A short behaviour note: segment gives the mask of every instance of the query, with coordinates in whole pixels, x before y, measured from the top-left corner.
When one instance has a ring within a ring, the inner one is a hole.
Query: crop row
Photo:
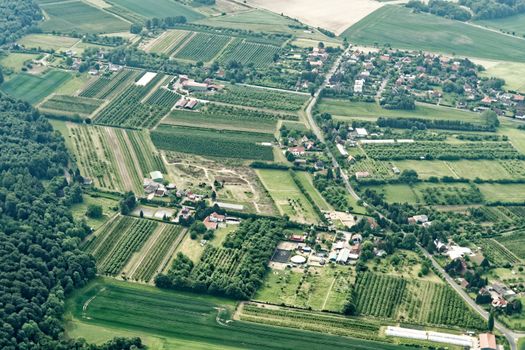
[[[99,264],[98,263],[99,272],[109,275],[116,275],[122,270],[134,253],[141,249],[143,245],[156,228],[158,224],[153,221],[137,219],[133,219],[128,217],[124,220],[132,220],[132,224],[126,230],[121,233],[122,238],[118,240],[115,244],[111,245],[111,250],[106,259]]]
[[[525,231],[518,231],[511,234],[500,237],[497,238],[497,241],[504,245],[508,249],[518,257],[521,259],[525,259]]]
[[[73,96],[61,95],[55,95],[41,105],[41,107],[47,109],[69,114],[74,113],[85,115],[88,115],[92,113],[102,104],[102,100],[87,98]]]
[[[292,111],[299,111],[309,98],[307,95],[277,91],[261,88],[257,88],[242,86],[231,85],[224,90],[214,94],[194,94],[208,100],[243,106],[260,108],[291,112]]]
[[[139,74],[139,72],[125,69],[121,71],[115,75],[110,79],[105,77],[101,77],[96,80],[88,86],[85,90],[80,93],[80,96],[84,97],[104,99],[108,98],[117,92],[123,87],[136,78]]]
[[[128,137],[131,143],[134,152],[136,156],[143,174],[147,175],[151,172],[157,170],[163,173],[167,173],[166,167],[159,154],[148,139],[148,135],[141,131],[135,131],[127,130]]]
[[[508,142],[475,142],[456,144],[449,144],[441,142],[417,142],[413,143],[375,144],[365,144],[364,148],[367,154],[374,159],[383,160],[424,159],[428,160],[435,159],[449,160],[470,159],[516,159],[521,157],[520,153]]]
[[[191,38],[191,39],[175,56],[176,58],[195,61],[208,62],[212,60],[228,43],[230,41],[230,37],[222,35],[218,35],[203,33],[198,33]]]
[[[155,274],[162,272],[158,269],[163,267],[161,265],[176,239],[182,231],[180,226],[166,225],[165,226],[160,236],[152,247],[148,255],[144,259],[136,271],[132,278],[137,280],[141,280],[145,282],[149,282],[153,278]]]
[[[160,106],[171,109],[173,107],[180,97],[178,94],[167,89],[160,88],[153,93],[146,101],[147,104]]]
[[[396,309],[401,302],[406,284],[406,280],[396,277],[383,275],[366,272],[358,275],[354,286],[354,290],[356,294],[356,306],[359,313],[379,317],[391,318],[395,316]]]
[[[237,40],[229,46],[221,57],[221,61],[226,62],[234,61],[245,65],[252,64],[258,68],[263,68],[271,65],[274,61],[274,57],[279,54],[280,48],[276,46]]]

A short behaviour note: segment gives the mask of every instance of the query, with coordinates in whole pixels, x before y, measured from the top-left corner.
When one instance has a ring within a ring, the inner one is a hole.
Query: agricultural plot
[[[105,77],[100,77],[94,80],[87,86],[84,89],[80,94],[81,97],[104,99],[110,99],[138,78],[140,72],[126,69],[125,69],[113,75],[109,78]]]
[[[381,161],[377,161],[373,159],[369,158],[360,159],[351,165],[351,169],[352,173],[359,172],[369,172],[370,176],[374,178],[385,179],[390,178],[394,175],[391,167],[389,167],[387,162]]]
[[[518,91],[525,92],[525,83],[521,77],[525,74],[525,63],[511,62],[492,62],[488,63],[482,62],[482,65],[486,66],[486,71],[482,72],[480,76],[487,77],[497,77],[505,80],[505,88],[512,90]]]
[[[168,0],[110,0],[109,3],[117,5],[146,18],[162,18],[178,16],[184,16],[188,21],[192,21],[204,18],[204,16],[198,12],[195,11],[189,7],[177,2]]]
[[[303,223],[316,223],[319,219],[312,205],[297,186],[294,181],[290,173],[286,171],[263,169],[256,170],[261,181],[270,194],[270,195],[279,209],[281,215],[288,215],[292,220]]]
[[[0,57],[0,64],[2,67],[7,68],[13,71],[13,73],[20,73],[26,62],[30,62],[34,59],[38,59],[39,55],[38,54],[20,53],[11,52],[7,55]],[[6,80],[10,78],[10,76],[7,76],[6,72],[4,72],[4,77]]]
[[[506,248],[514,254],[521,259],[525,259],[525,231],[519,231],[506,235],[496,238],[496,240],[502,244]]]
[[[261,132],[273,134],[276,130],[277,120],[286,118],[291,119],[298,119],[297,115],[276,114],[265,112],[214,104],[208,104],[197,112],[181,110],[175,110],[170,113],[168,117],[163,120],[163,123],[175,125],[203,127],[214,129],[222,129]]]
[[[209,62],[213,60],[232,39],[228,36],[203,33],[197,33],[175,54],[174,58],[198,62],[198,61],[205,62]]]
[[[169,103],[169,95],[159,97],[164,100],[159,104],[151,104],[147,101],[143,103],[141,102],[164,77],[159,74],[150,82],[145,86],[130,85],[118,96],[112,100],[110,104],[99,113],[95,121],[98,124],[131,128],[150,128],[157,124],[170,110]],[[157,100],[157,95],[153,100]]]
[[[72,315],[67,334],[71,338],[83,337],[89,342],[100,342],[111,339],[116,336],[140,335],[146,344],[152,347],[159,344],[165,348],[182,348],[195,350],[204,349],[237,350],[249,348],[256,350],[300,349],[349,350],[405,350],[402,346],[346,337],[335,336],[289,328],[268,326],[251,322],[229,320],[235,308],[233,301],[195,294],[166,291],[143,285],[99,279],[73,295],[67,302],[67,309]]]
[[[430,160],[435,159],[450,160],[469,159],[473,160],[484,159],[515,159],[519,158],[520,154],[513,146],[510,142],[467,142],[458,144],[430,141],[419,141],[412,143],[374,144],[368,144],[362,145],[369,156],[377,160],[385,160],[426,159]]]
[[[44,32],[50,32],[54,31],[63,32],[76,32],[93,34],[104,33],[124,32],[129,30],[131,24],[109,13],[88,4],[82,1],[74,1],[49,3],[40,5],[42,9],[47,15],[49,19],[41,23],[40,26]]]
[[[102,105],[103,101],[101,100],[74,96],[62,95],[55,95],[39,106],[39,109],[45,113],[64,115],[72,115],[77,114],[85,117],[91,114]]]
[[[385,340],[379,334],[380,324],[373,321],[354,318],[349,318],[333,314],[304,311],[282,308],[267,308],[263,305],[259,306],[252,304],[244,304],[242,310],[239,320],[260,323],[269,325],[301,329],[305,330],[325,333],[329,334],[374,340]]]
[[[309,98],[308,94],[288,93],[280,91],[275,91],[267,89],[244,86],[228,85],[224,91],[212,94],[194,94],[205,100],[215,101],[229,104],[288,112],[295,112],[299,110],[305,105]]]
[[[153,221],[122,216],[118,216],[105,225],[96,233],[87,240],[84,245],[84,250],[94,256],[96,260],[98,272],[106,275],[115,276],[119,274],[131,258],[134,253],[139,251],[148,239],[158,227],[158,223]]]
[[[461,205],[481,203],[483,202],[483,197],[477,186],[470,184],[468,185],[458,184],[452,185],[419,186],[417,187],[425,203],[429,205]]]
[[[42,75],[34,75],[23,73],[17,75],[5,83],[1,85],[1,90],[15,98],[23,100],[31,104],[36,104],[46,97],[50,95],[69,80],[71,79],[71,74],[63,71],[51,70]]]
[[[515,33],[519,36],[525,35],[525,14],[519,14],[502,18],[487,20],[479,20],[475,21],[475,23],[507,32]]]
[[[390,319],[409,321],[420,324],[454,326],[471,329],[485,329],[486,325],[484,320],[468,307],[462,299],[448,285],[413,279],[403,279],[399,277],[364,272],[358,275],[356,282],[353,288],[354,298],[357,309],[361,314]]]
[[[18,40],[18,43],[26,48],[33,48],[46,50],[65,51],[69,49],[74,45],[82,39],[63,36],[43,34],[30,34]]]
[[[258,68],[266,68],[274,62],[274,57],[281,51],[280,47],[270,45],[251,42],[240,39],[235,39],[226,49],[220,57],[220,61],[225,62],[235,61],[245,65],[252,64]]]
[[[155,105],[160,106],[164,108],[171,109],[181,96],[171,90],[160,88],[154,92],[146,99],[145,103],[149,105]]]
[[[164,270],[167,264],[171,261],[171,257],[183,238],[182,232],[183,230],[181,226],[159,223],[156,230],[151,234],[150,238],[144,244],[143,248],[134,255],[122,272],[127,278],[137,281],[141,281],[146,283],[151,282],[156,275]]]
[[[317,190],[314,186],[312,182],[312,176],[307,172],[300,171],[295,173],[297,179],[302,185],[309,194],[313,201],[315,205],[324,211],[330,211],[334,209],[330,205]]]
[[[440,120],[461,121],[476,124],[483,124],[484,122],[479,113],[470,112],[446,107],[427,104],[416,104],[415,110],[406,111],[404,110],[393,110],[383,109],[378,103],[357,102],[339,99],[323,98],[316,107],[321,113],[327,113],[332,114],[334,118],[342,120],[357,119],[375,121],[380,117],[409,118],[413,118],[433,120]]]
[[[383,194],[386,201],[390,203],[405,203],[414,204],[421,202],[420,194],[415,191],[413,187],[403,184],[389,184],[382,186],[369,186],[369,188],[375,190],[379,193]]]
[[[371,46],[376,45],[382,46],[386,44],[396,48],[437,52],[502,61],[525,62],[522,53],[525,49],[525,41],[493,31],[469,25],[464,23],[425,13],[414,13],[409,9],[399,6],[387,5],[375,11],[341,34],[350,41],[358,44]]]
[[[159,153],[153,145],[147,131],[138,131],[126,130],[127,137],[129,140],[129,144],[134,152],[143,175],[145,176],[153,171],[159,171],[165,175],[167,172],[165,165]]]
[[[192,127],[173,126],[162,124],[151,133],[152,140],[156,147],[163,150],[195,154],[204,156],[264,160],[273,160],[273,154],[272,147],[260,145],[259,143],[270,142],[274,140],[273,136],[265,133],[245,132],[226,130],[220,130]]]
[[[104,127],[72,124],[68,123],[67,128],[68,134],[66,138],[70,139],[70,146],[83,176],[91,178],[95,186],[104,189],[122,192],[132,190],[138,194],[143,193],[142,180],[145,173],[141,169],[148,169],[154,165],[154,170],[161,170],[165,168],[159,168],[162,162],[151,144],[145,139],[145,135],[138,133],[129,138],[125,130]]]
[[[524,197],[525,189],[525,184],[494,184],[484,183],[477,185],[484,197],[486,201],[491,202],[496,202],[521,203],[525,201]]]
[[[509,264],[515,264],[520,262],[520,260],[500,242],[494,239],[481,239],[475,243],[482,248],[483,254],[490,262],[496,266],[501,267],[507,266]],[[504,239],[506,237],[501,237]]]
[[[192,35],[192,32],[187,31],[183,30],[168,30],[162,34],[154,41],[147,46],[146,51],[148,52],[152,52],[160,54],[165,54],[169,56],[183,43]]]

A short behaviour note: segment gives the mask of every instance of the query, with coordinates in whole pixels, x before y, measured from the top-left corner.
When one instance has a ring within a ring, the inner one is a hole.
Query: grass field
[[[494,201],[511,202],[524,202],[525,198],[523,194],[525,193],[525,184],[479,184],[478,186],[481,192],[484,196],[486,200],[490,202]]]
[[[525,15],[524,13],[516,15],[502,18],[487,20],[481,20],[475,21],[475,23],[481,25],[485,26],[490,27],[507,32],[514,33],[521,37],[525,32]]]
[[[499,62],[501,63],[490,64],[486,70],[487,71],[482,72],[480,76],[489,77],[496,77],[501,78],[505,80],[505,88],[522,92],[525,92],[525,83],[522,78],[525,74],[525,63],[505,62]]]
[[[462,56],[483,58],[506,61],[525,62],[525,58],[522,53],[525,49],[525,41],[488,30],[468,25],[464,23],[425,13],[412,13],[409,9],[399,6],[387,5],[375,11],[341,34],[350,41],[358,44],[371,46],[377,44],[381,46],[387,44],[397,48],[440,52]]]
[[[309,349],[316,350],[338,350],[342,349],[363,350],[385,350],[406,349],[401,346],[345,337],[338,337],[320,333],[287,328],[266,326],[250,322],[236,321],[228,322],[235,307],[233,301],[206,296],[177,292],[165,291],[152,287],[104,279],[99,279],[77,292],[67,301],[66,329],[68,337],[82,337],[89,341],[100,343],[115,336],[132,334],[142,337],[151,350],[165,350],[179,348],[194,350],[216,349],[221,350],[246,349],[261,350]]]
[[[0,56],[0,66],[11,69],[15,73],[19,73],[24,65],[25,62],[38,58],[38,54],[18,53],[13,52],[4,56]]]
[[[35,104],[51,94],[72,77],[71,74],[63,71],[51,70],[42,75],[34,75],[23,73],[18,74],[7,82],[1,85],[0,89],[13,97],[21,99],[30,103]]]
[[[85,117],[89,115],[102,105],[104,101],[100,100],[81,97],[64,95],[55,95],[50,98],[40,105],[39,109],[51,114],[66,115],[73,115],[77,114]]]
[[[65,51],[69,49],[74,45],[80,41],[81,39],[62,36],[43,34],[32,34],[25,36],[18,41],[19,44],[23,45],[27,48],[38,48],[46,50]]]
[[[307,172],[298,171],[300,172],[296,172],[297,177],[301,183],[305,188],[312,198],[315,204],[322,210],[329,211],[333,210],[333,209],[314,186],[312,181],[313,181],[311,174]]]
[[[176,49],[190,36],[192,32],[187,31],[183,30],[168,30],[162,34],[152,42],[148,46],[147,51],[161,54],[162,53],[170,55]]]
[[[264,169],[258,169],[256,171],[261,181],[270,194],[282,215],[288,215],[292,220],[305,223],[313,223],[319,221],[313,207],[294,182],[289,172],[285,171]]]
[[[438,120],[461,120],[467,122],[479,124],[483,122],[481,119],[480,114],[456,109],[425,104],[418,104],[415,110],[411,111],[393,110],[382,109],[377,103],[355,102],[346,100],[334,99],[322,99],[317,106],[320,112],[332,114],[335,118],[343,120],[348,119],[376,120],[379,117],[416,118]]]
[[[118,212],[118,198],[114,199],[109,197],[104,197],[100,196],[98,197],[94,197],[88,194],[83,194],[83,203],[76,204],[71,207],[72,213],[76,220],[86,220],[87,224],[94,229],[97,229],[106,222],[114,215]],[[103,210],[103,216],[100,218],[90,218],[86,216],[86,211],[90,205],[98,205],[102,206]]]
[[[115,16],[88,4],[82,1],[73,1],[69,2],[60,2],[40,5],[42,9],[47,15],[49,19],[43,22],[40,26],[44,32],[50,32],[54,31],[65,32],[96,33],[105,33],[124,32],[129,30],[130,24]]]
[[[182,16],[186,17],[188,21],[192,21],[204,18],[204,16],[190,8],[175,1],[167,0],[111,0],[110,2],[123,7],[141,16],[148,18],[163,18],[173,16]]]

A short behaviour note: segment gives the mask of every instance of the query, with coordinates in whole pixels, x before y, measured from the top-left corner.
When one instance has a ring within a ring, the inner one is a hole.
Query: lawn
[[[385,195],[385,201],[392,203],[404,203],[406,202],[412,204],[418,203],[419,199],[416,193],[409,185],[399,184],[389,184],[391,185],[374,186],[370,186],[370,188],[376,191]]]
[[[288,171],[262,169],[258,169],[256,172],[264,186],[274,201],[282,215],[288,215],[292,220],[305,223],[316,223],[319,219],[316,214],[313,207],[297,186],[294,181],[291,175]]]
[[[99,33],[105,33],[124,32],[129,30],[131,24],[109,13],[81,1],[71,1],[69,2],[60,2],[40,5],[42,9],[47,15],[48,19],[40,24],[40,26],[44,32],[50,32],[55,31],[62,32]]]
[[[118,197],[114,198],[115,199],[100,196],[98,197],[94,197],[90,195],[86,194],[83,197],[83,203],[76,204],[71,207],[71,209],[73,216],[76,220],[86,220],[86,223],[91,227],[96,230],[114,215],[118,212]],[[103,209],[103,216],[100,218],[90,218],[86,216],[86,212],[89,205],[100,205]],[[117,210],[113,209],[117,208]]]
[[[478,186],[481,192],[484,196],[486,200],[490,202],[495,201],[510,202],[523,203],[525,200],[525,184],[479,184]]]
[[[188,7],[172,0],[111,0],[111,2],[128,9],[129,10],[147,18],[161,18],[179,16],[184,16],[189,21],[193,21],[204,18],[204,16]]]
[[[432,176],[441,177],[446,176],[450,176],[454,177],[455,175],[447,165],[447,163],[443,161],[432,161],[410,160],[403,160],[401,161],[392,161],[393,165],[397,167],[400,171],[407,170],[415,170],[418,174],[421,179],[427,179]]]
[[[332,114],[337,119],[345,120],[350,118],[355,119],[375,120],[379,117],[412,118],[416,118],[438,120],[460,120],[473,123],[482,123],[480,114],[456,109],[426,104],[417,104],[416,109],[412,111],[392,110],[388,110],[381,108],[377,103],[356,102],[338,99],[322,99],[317,106],[320,112]]]
[[[338,350],[342,349],[371,350],[391,350],[404,348],[394,345],[343,337],[339,337],[318,333],[278,327],[273,327],[242,321],[229,321],[235,306],[234,301],[207,296],[178,292],[165,291],[153,287],[105,279],[98,279],[81,290],[75,292],[67,301],[66,328],[67,336],[71,338],[82,337],[88,341],[100,343],[116,336],[141,336],[146,344],[153,350],[181,348],[188,349],[216,349],[220,350],[233,349],[277,349],[281,350],[288,349]]]
[[[67,51],[81,39],[62,36],[55,35],[39,34],[31,34],[24,37],[17,42],[22,45],[23,45],[27,48],[39,48],[44,50]]]
[[[508,61],[525,62],[525,41],[485,29],[472,26],[464,23],[425,13],[412,13],[409,9],[399,6],[387,5],[375,11],[345,31],[342,36],[350,42],[363,45],[390,45],[396,48],[440,52],[462,56]]]
[[[35,104],[51,94],[61,86],[71,79],[71,74],[63,71],[55,70],[51,70],[42,75],[33,75],[25,73],[20,73],[5,83],[0,86],[1,90],[15,98],[19,98],[32,104]]]

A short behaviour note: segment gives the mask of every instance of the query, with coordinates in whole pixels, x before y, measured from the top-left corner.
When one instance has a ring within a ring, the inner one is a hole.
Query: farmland
[[[193,61],[197,61],[208,62],[214,59],[229,42],[230,41],[230,37],[222,35],[218,35],[203,33],[196,33],[189,42],[184,45],[175,55],[175,58]]]
[[[27,48],[40,48],[45,50],[64,51],[68,50],[74,45],[79,42],[80,39],[62,36],[49,35],[45,34],[31,34],[22,38],[19,42],[19,44],[23,45]]]
[[[481,74],[482,76],[489,77],[496,77],[501,78],[505,80],[505,87],[509,89],[518,91],[525,92],[525,84],[521,78],[525,72],[525,63],[505,62],[490,62],[487,66],[487,70]]]
[[[109,13],[99,9],[84,2],[75,0],[67,2],[58,2],[40,5],[43,10],[50,18],[43,22],[40,26],[44,32],[50,32],[54,31],[63,32],[102,33],[124,32],[129,30],[130,24],[115,16]]]
[[[479,124],[483,122],[479,114],[471,112],[450,108],[426,104],[417,104],[415,110],[404,111],[402,110],[390,110],[381,108],[377,103],[358,102],[336,99],[325,98],[321,100],[317,107],[321,113],[330,113],[337,119],[343,120],[352,119],[368,120],[375,121],[379,117],[412,118],[416,118],[434,120],[459,120],[472,123]]]
[[[142,182],[143,176],[154,170],[166,171],[162,161],[149,140],[145,132],[134,132],[97,126],[86,126],[67,123],[68,135],[63,135],[71,141],[71,147],[83,175],[92,179],[97,187],[120,192],[131,190],[138,194],[142,193]]]
[[[263,68],[268,66],[273,63],[274,57],[276,55],[280,52],[280,48],[276,46],[251,42],[237,38],[233,43],[229,45],[221,56],[221,61],[226,62],[235,61],[245,65],[252,64],[258,68]]]
[[[161,125],[151,133],[153,142],[158,149],[215,157],[226,157],[246,159],[273,160],[273,156],[272,147],[256,144],[263,142],[273,142],[273,136],[265,133],[241,132],[201,128],[164,125]]]
[[[84,249],[95,257],[99,273],[114,276],[118,275],[126,265],[131,258],[132,254],[139,251],[144,244],[157,228],[158,224],[154,221],[135,219],[129,217],[117,216],[115,219],[110,221],[105,225],[92,237],[85,244]]]
[[[518,36],[521,36],[525,34],[525,14],[520,14],[512,16],[497,19],[485,20],[481,20],[475,21],[475,23],[481,25],[494,28],[498,30],[514,33]]]
[[[159,54],[163,53],[169,55],[173,54],[174,51],[192,35],[192,32],[187,31],[183,30],[170,30],[165,32],[152,42],[149,45],[146,50],[149,52],[154,52]]]
[[[517,231],[497,238],[498,243],[499,242],[518,257],[521,259],[525,259],[525,231]]]
[[[223,129],[260,132],[269,133],[273,134],[276,130],[277,120],[282,118],[297,119],[297,115],[276,114],[233,107],[213,104],[208,104],[197,112],[180,110],[175,110],[171,112],[167,118],[163,120],[163,123],[176,125],[189,126],[195,126],[216,129]]]
[[[21,99],[31,104],[35,104],[51,94],[70,79],[71,79],[71,74],[63,71],[51,70],[42,75],[34,75],[23,73],[18,74],[7,82],[1,85],[1,90],[13,97]]]
[[[258,169],[256,171],[263,184],[270,194],[282,215],[287,215],[293,220],[305,223],[312,223],[317,221],[318,217],[312,205],[294,182],[290,172],[277,170]]]
[[[152,287],[99,279],[76,293],[68,300],[67,307],[68,312],[72,317],[67,327],[69,337],[83,337],[90,341],[101,342],[118,335],[140,334],[147,344],[157,349],[170,349],[182,346],[186,349],[200,350],[210,348],[228,350],[245,348],[266,350],[290,348],[310,348],[332,350],[348,349],[365,350],[384,350],[405,349],[397,345],[393,345],[345,337],[341,337],[294,329],[267,326],[249,322],[237,321],[229,322],[227,327],[222,325],[233,314],[234,305],[231,301],[207,296],[160,290]]]
[[[525,190],[525,184],[490,184],[479,184],[478,186],[481,192],[485,198],[488,202],[497,202],[495,201],[508,202],[523,203],[524,199],[523,194]]]
[[[304,94],[287,93],[261,88],[257,88],[244,86],[228,85],[224,91],[213,94],[197,94],[195,95],[206,100],[215,101],[229,104],[236,105],[289,112],[298,111],[306,102],[309,96]]]
[[[171,16],[185,16],[189,22],[191,21],[204,18],[204,16],[188,7],[174,1],[164,0],[110,0],[109,3],[118,5],[140,16],[147,18],[163,18]]]
[[[424,13],[412,13],[409,9],[399,6],[386,5],[372,13],[345,31],[342,35],[350,41],[359,44],[372,46],[376,44],[382,46],[386,44],[396,48],[415,50],[424,50],[432,52],[440,52],[464,56],[505,61],[524,62],[525,59],[521,53],[525,50],[525,41],[488,30],[467,25],[467,24]]]
[[[54,95],[49,99],[39,106],[39,109],[45,112],[53,114],[66,115],[78,114],[84,116],[88,116],[101,106],[103,101],[95,99],[64,95]]]
[[[520,261],[515,255],[499,242],[493,239],[483,239],[476,242],[482,249],[485,256],[490,260],[493,265],[500,267],[505,266],[510,263],[513,264],[519,263]]]
[[[111,76],[111,78],[101,77],[95,79],[90,82],[83,90],[80,94],[80,96],[84,97],[104,99],[113,97],[124,89],[124,87],[130,84],[138,78],[140,73],[138,71],[128,70],[123,70],[118,73]]]

